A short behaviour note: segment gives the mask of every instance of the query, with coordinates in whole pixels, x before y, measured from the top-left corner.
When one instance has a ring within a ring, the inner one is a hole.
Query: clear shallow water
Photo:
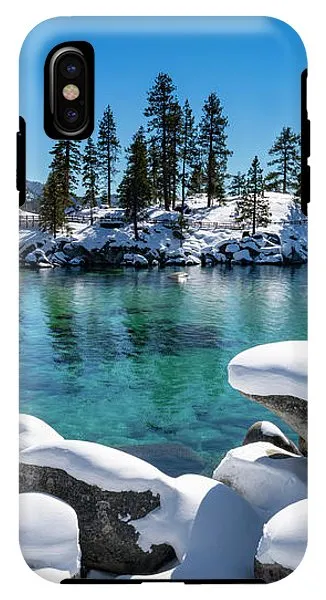
[[[172,474],[187,470],[209,472],[227,450],[241,443],[248,427],[256,420],[270,419],[295,439],[288,428],[264,408],[244,398],[227,384],[227,364],[235,354],[254,345],[290,339],[306,339],[306,267],[284,268],[270,266],[226,268],[222,266],[211,269],[189,268],[189,279],[180,284],[167,278],[173,269],[147,271],[121,270],[99,272],[67,271],[63,269],[21,272],[21,391],[20,410],[44,419],[66,438],[90,440],[117,447],[146,446],[143,456]]]

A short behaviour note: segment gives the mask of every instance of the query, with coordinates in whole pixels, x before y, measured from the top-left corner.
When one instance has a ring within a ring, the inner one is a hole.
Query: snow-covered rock
[[[79,574],[81,554],[79,544],[79,533],[77,516],[73,508],[61,500],[50,495],[39,493],[21,493],[19,499],[20,521],[20,548],[26,563],[34,570],[42,570],[45,578],[54,570],[63,572],[63,577],[72,577]],[[50,573],[43,569],[51,569]]]
[[[68,261],[67,257],[64,253],[63,251],[56,251],[52,256],[52,261],[63,265],[67,265]]]
[[[25,258],[25,263],[29,265],[33,265],[33,266],[37,264],[37,259],[34,253],[35,252],[31,252],[27,254]]]
[[[307,341],[285,341],[256,346],[242,352],[235,356],[228,365],[229,384],[240,391],[252,395],[266,396],[271,395],[288,395],[307,400]]]
[[[226,253],[233,253],[233,254],[241,250],[239,244],[235,243],[230,243],[226,245],[225,250]]]
[[[234,357],[228,365],[228,376],[230,385],[251,399],[261,403],[279,416],[302,437],[307,441],[307,341],[286,341],[256,346],[244,351]]]
[[[165,512],[165,505],[176,504],[176,494],[173,484],[173,480],[148,463],[126,453],[94,443],[81,441],[63,440],[58,442],[30,447],[20,453],[20,489],[24,492],[40,492],[52,494],[70,504],[77,513],[81,532],[81,546],[84,564],[88,567],[106,570],[112,573],[147,573],[155,571],[175,557],[174,551],[165,536],[162,543],[152,548],[150,552],[144,552],[139,543],[137,531],[132,521],[137,522],[153,510],[156,515],[153,522],[153,528],[158,517]],[[182,523],[184,527],[190,526],[190,521]]]
[[[203,498],[198,508],[192,529],[186,554],[180,564],[173,568],[147,577],[149,579],[189,580],[194,579],[237,579],[241,578],[254,579],[254,557],[262,529],[262,520],[253,509],[248,502],[231,489],[222,484],[218,484],[209,490]],[[137,576],[128,578],[137,579]]]
[[[42,420],[33,416],[25,414],[19,414],[19,447],[20,451],[33,446],[45,443],[49,443],[63,440],[63,437],[56,432],[52,427]]]
[[[255,574],[257,578],[263,579],[267,583],[281,579],[289,574],[298,567],[304,556],[307,545],[307,500],[302,500],[287,506],[273,516],[264,526],[263,531],[263,535],[259,543],[255,559]]]
[[[128,265],[133,266],[137,268],[147,268],[149,265],[148,260],[143,256],[139,254],[133,253],[125,253],[123,257],[123,263],[125,263],[128,267]]]
[[[253,259],[248,249],[243,249],[233,253],[233,262],[240,263],[244,263],[248,264],[253,263]]]
[[[228,485],[246,499],[261,514],[267,519],[289,504],[307,498],[307,459],[281,449],[268,442],[256,442],[230,450],[215,470],[213,474],[213,478]]]
[[[242,445],[246,445],[251,443],[260,441],[265,442],[269,442],[280,448],[299,455],[301,454],[299,450],[293,442],[283,434],[283,433],[277,426],[272,423],[268,421],[258,421],[251,426],[248,430],[245,437]]]

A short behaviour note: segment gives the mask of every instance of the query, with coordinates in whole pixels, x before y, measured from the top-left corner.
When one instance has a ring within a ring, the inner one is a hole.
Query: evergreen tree
[[[221,204],[224,198],[224,182],[226,175],[227,161],[232,152],[227,149],[227,137],[225,130],[228,124],[228,119],[223,114],[223,109],[219,99],[215,93],[211,93],[205,102],[203,108],[203,114],[200,125],[200,140],[205,166],[206,186],[206,190],[208,201],[208,207],[210,207],[214,198],[218,199]]]
[[[72,198],[75,194],[78,183],[78,179],[81,168],[81,162],[80,141],[66,140],[60,140],[55,143],[53,149],[49,152],[60,161],[60,168],[63,176],[64,184],[64,192],[65,198],[64,200],[65,208],[71,206],[72,202]]]
[[[196,144],[196,153],[193,161],[191,167],[192,167],[191,172],[189,176],[188,193],[193,194],[199,194],[205,192],[206,179],[201,151],[199,146]]]
[[[152,202],[161,204],[163,197],[162,177],[162,173],[160,159],[160,150],[158,142],[155,136],[151,136],[148,143],[148,159],[149,175],[151,183],[152,197]]]
[[[180,178],[179,169],[180,146],[181,138],[180,132],[182,117],[182,111],[178,101],[171,102],[168,120],[168,183],[169,197],[172,204],[172,209],[175,209],[177,198],[177,190]]]
[[[67,173],[65,148],[62,141],[56,143],[50,153],[53,157],[50,166],[50,172],[46,183],[44,187],[42,197],[40,203],[40,224],[42,229],[51,232],[55,238],[57,233],[63,227],[66,221],[65,210],[68,204],[67,189]]]
[[[236,175],[232,176],[232,179],[229,187],[230,195],[233,196],[237,196],[241,197],[244,190],[246,186],[246,175],[241,173],[239,170]]]
[[[85,203],[90,209],[91,226],[93,224],[93,209],[96,205],[96,197],[99,191],[98,182],[98,162],[96,148],[92,137],[88,137],[83,156],[83,167],[82,180],[85,190]]]
[[[148,127],[148,131],[154,133],[159,149],[159,163],[162,179],[162,186],[164,205],[165,211],[170,209],[172,185],[171,184],[171,157],[169,157],[169,146],[171,143],[171,127],[175,123],[171,116],[175,110],[175,99],[174,95],[175,87],[169,74],[159,73],[155,80],[154,84],[148,93],[148,105],[144,112],[144,116],[149,117]]]
[[[145,135],[143,127],[141,127],[134,136],[131,144],[127,150],[127,166],[122,180],[118,188],[118,194],[121,205],[127,209],[127,214],[132,220],[134,227],[135,239],[139,240],[138,229],[138,215],[139,211],[150,204],[152,191],[151,188],[151,183],[149,175],[147,149]]]
[[[190,172],[192,167],[198,158],[197,147],[197,132],[195,126],[195,120],[188,99],[186,99],[183,109],[182,117],[181,140],[181,157],[182,163],[181,186],[182,208],[182,212],[183,214],[186,194],[191,185]]]
[[[278,191],[284,193],[289,193],[295,190],[298,180],[301,168],[300,159],[300,135],[295,134],[290,127],[283,127],[282,131],[275,141],[272,147],[269,151],[269,155],[275,157],[267,164],[274,169],[266,176],[266,185],[268,190]]]
[[[103,116],[99,124],[98,147],[98,162],[101,179],[106,191],[107,204],[111,205],[111,195],[112,181],[117,171],[116,166],[120,145],[116,132],[116,126],[111,108],[109,105],[105,108]]]
[[[242,190],[241,199],[237,202],[236,211],[236,216],[237,220],[247,223],[251,223],[252,227],[252,234],[255,234],[256,230],[256,226],[266,226],[270,221],[269,201],[264,196],[264,187],[263,170],[260,165],[259,159],[256,155],[253,160],[247,176],[246,184]]]

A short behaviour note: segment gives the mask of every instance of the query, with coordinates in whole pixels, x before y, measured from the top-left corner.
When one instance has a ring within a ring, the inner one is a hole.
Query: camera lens
[[[65,78],[72,79],[77,78],[81,71],[81,63],[78,59],[73,56],[68,56],[64,59],[63,59],[60,65],[60,69],[61,73]]]
[[[64,113],[64,116],[65,120],[71,124],[75,123],[78,119],[79,118],[79,114],[77,110],[74,108],[67,108]]]

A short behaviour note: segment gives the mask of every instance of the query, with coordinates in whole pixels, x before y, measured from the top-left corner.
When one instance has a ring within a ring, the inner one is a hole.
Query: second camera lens
[[[67,122],[71,123],[71,124],[76,122],[78,120],[79,116],[79,115],[78,111],[74,108],[67,108],[64,113],[64,117]]]

